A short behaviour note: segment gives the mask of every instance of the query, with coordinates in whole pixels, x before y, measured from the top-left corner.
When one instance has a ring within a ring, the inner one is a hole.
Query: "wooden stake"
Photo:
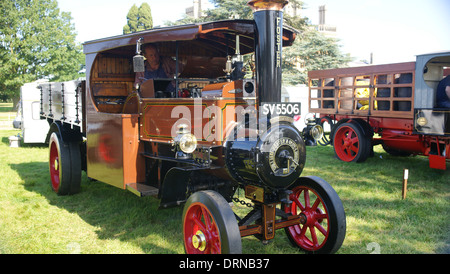
[[[408,175],[409,171],[408,169],[404,169],[403,177],[403,181],[402,196],[403,201],[406,198],[407,188]]]

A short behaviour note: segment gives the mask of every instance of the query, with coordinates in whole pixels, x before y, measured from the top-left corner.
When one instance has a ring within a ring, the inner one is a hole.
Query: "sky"
[[[450,51],[450,0],[338,0],[304,0],[307,7],[303,14],[314,24],[318,24],[319,16],[318,9],[319,5],[326,5],[326,24],[337,26],[337,36],[342,46],[342,51],[356,57],[369,60],[372,51],[375,64],[393,63],[414,61],[416,55],[439,51]]]
[[[301,12],[301,16],[308,17],[312,24],[318,24],[318,7],[326,4],[326,24],[337,27],[336,37],[339,41],[342,53],[348,53],[357,60],[369,60],[372,52],[374,64],[380,64],[415,61],[415,55],[439,51],[450,51],[450,0],[445,0],[303,0],[306,9]],[[91,40],[122,34],[122,29],[126,22],[126,15],[133,4],[140,6],[143,2],[147,2],[151,8],[154,26],[163,25],[165,21],[174,21],[183,17],[186,8],[192,6],[193,0],[143,0],[139,1],[113,0],[57,0],[61,11],[71,12],[77,35],[77,40],[81,43]]]

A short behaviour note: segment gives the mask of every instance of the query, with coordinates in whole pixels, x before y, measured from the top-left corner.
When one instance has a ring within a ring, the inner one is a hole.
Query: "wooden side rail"
[[[412,118],[414,106],[414,84],[415,62],[398,64],[336,69],[329,70],[313,71],[309,72],[309,111],[314,113],[370,116],[406,118]]]

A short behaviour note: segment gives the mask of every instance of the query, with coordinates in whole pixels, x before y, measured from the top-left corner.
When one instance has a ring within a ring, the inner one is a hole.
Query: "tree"
[[[84,56],[80,45],[75,42],[76,34],[72,25],[70,13],[60,12],[56,0],[9,0],[0,2],[0,10],[2,15],[0,19],[0,95],[4,98],[11,98],[18,100],[20,88],[23,84],[44,78],[54,81],[62,81],[74,79],[80,77],[78,73],[84,65]]]
[[[213,3],[215,8],[206,11],[206,16],[209,20],[209,18],[214,18],[214,20],[235,19],[253,19],[252,9],[247,5],[248,0],[212,0],[211,2]]]
[[[311,27],[305,29],[297,38],[292,46],[283,49],[283,82],[290,85],[307,84],[308,75],[307,75],[308,71],[344,67],[351,59],[349,56],[342,54],[337,39],[328,37]]]
[[[288,13],[284,13],[283,15],[284,23],[295,29],[300,32],[304,30],[309,26],[308,22],[308,18],[299,16],[293,16]],[[298,10],[300,10],[304,9],[304,5],[302,1],[296,0],[290,0],[289,5],[293,5],[296,6]]]
[[[127,24],[123,28],[123,34],[127,34],[145,30],[153,28],[153,24],[150,6],[146,3],[143,3],[139,8],[134,4],[130,9],[127,15]]]
[[[288,14],[284,14],[284,22],[298,31],[297,37],[292,46],[283,49],[283,83],[288,85],[307,84],[308,77],[307,75],[308,71],[313,70],[336,68],[345,66],[351,59],[347,56],[342,54],[337,39],[326,36],[316,30],[315,26],[311,25],[308,18],[297,16],[293,17]],[[291,0],[290,3],[296,5],[299,9],[303,9],[304,3],[298,0]]]
[[[128,34],[134,32],[136,32],[138,27],[138,9],[136,5],[134,3],[133,5],[130,9],[127,15],[127,23],[123,28],[123,34]]]

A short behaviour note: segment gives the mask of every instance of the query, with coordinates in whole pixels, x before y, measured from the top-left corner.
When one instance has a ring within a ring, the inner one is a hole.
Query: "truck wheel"
[[[224,198],[216,191],[200,191],[196,192],[190,196],[185,205],[183,213],[183,232],[185,251],[189,254],[238,254],[242,252],[242,246],[240,233],[236,218],[230,206]]]
[[[303,220],[303,224],[295,225],[285,228],[285,231],[291,243],[295,246],[309,253],[335,253],[341,246],[344,240],[346,232],[346,218],[344,209],[341,200],[333,188],[325,181],[318,177],[310,176],[308,177],[300,177],[291,187],[292,193],[290,196],[291,204],[282,204],[282,208],[285,212],[294,215],[300,215]]]
[[[73,142],[64,143],[58,133],[54,132],[50,135],[49,144],[49,169],[52,189],[59,195],[65,195],[78,193],[80,189],[81,179],[81,162],[80,151],[77,143]]]
[[[332,137],[331,135],[332,129],[334,125],[332,120],[329,116],[325,116],[320,119],[320,124],[322,127],[324,131],[323,137],[318,141],[319,144],[323,146],[326,146],[330,144],[331,142],[330,138]],[[329,136],[327,138],[326,133],[327,132],[328,132]],[[325,130],[328,130],[329,127],[330,131],[329,132]]]
[[[371,143],[364,133],[364,132],[358,124],[350,122],[346,122],[339,125],[334,132],[333,141],[334,150],[337,157],[341,160],[347,162],[362,162],[366,160],[369,155]]]

